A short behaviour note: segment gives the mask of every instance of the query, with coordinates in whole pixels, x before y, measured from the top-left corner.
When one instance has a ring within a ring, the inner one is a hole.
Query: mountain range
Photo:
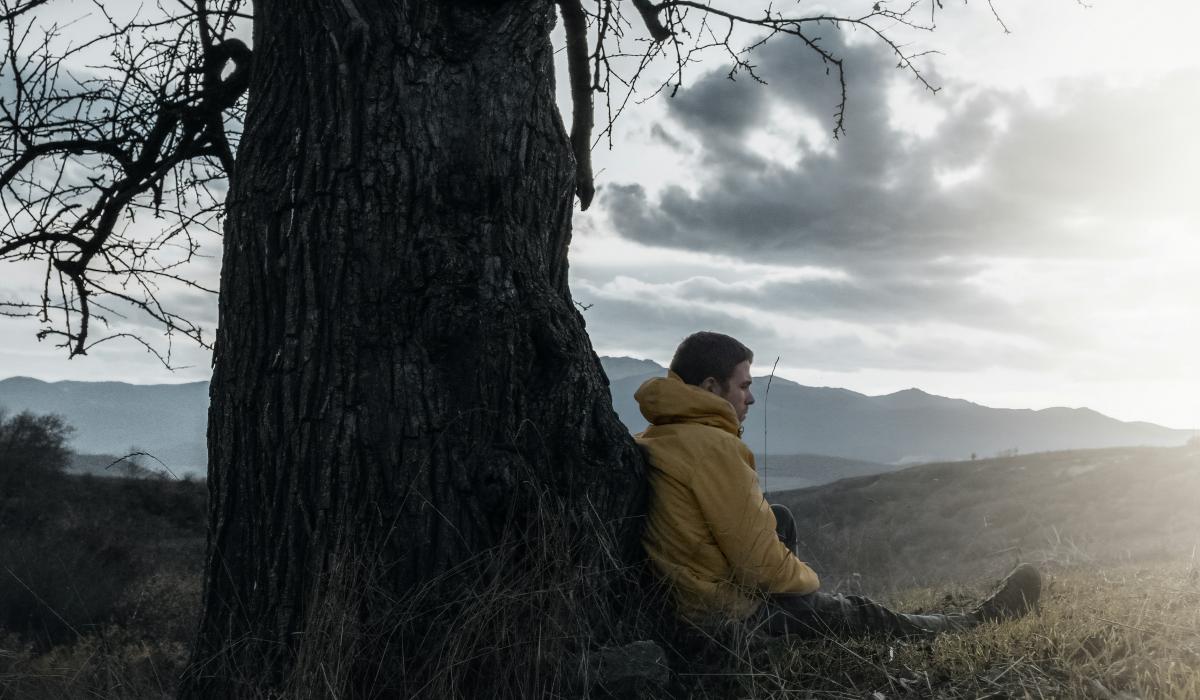
[[[767,377],[754,377],[756,404],[752,406],[744,426],[743,438],[757,455],[819,454],[869,462],[898,465],[1044,451],[1125,446],[1177,446],[1186,443],[1197,431],[1172,429],[1145,422],[1122,422],[1086,408],[1009,409],[993,408],[963,400],[933,395],[914,388],[879,396],[870,396],[840,388],[806,386],[775,376],[767,393]],[[601,358],[609,374],[615,410],[630,430],[637,433],[647,427],[633,397],[640,384],[652,376],[663,376],[667,371],[652,361],[627,358]]]
[[[822,483],[845,476],[888,471],[907,464],[1052,450],[1125,446],[1172,446],[1185,444],[1197,431],[1171,429],[1143,422],[1123,422],[1084,408],[999,409],[910,389],[882,396],[870,396],[839,388],[809,387],[775,376],[767,395],[765,377],[755,377],[757,400],[746,421],[744,438],[765,465],[765,487],[774,490]],[[149,452],[177,473],[205,472],[208,383],[139,385],[117,382],[44,381],[23,377],[0,380],[0,409],[61,414],[75,429],[70,446],[78,453],[122,455],[135,451]],[[633,397],[638,386],[652,376],[663,376],[667,370],[652,361],[623,357],[600,358],[609,378],[615,411],[633,433],[646,428]]]
[[[207,461],[206,433],[208,401],[208,381],[176,384],[138,385],[120,382],[44,381],[25,377],[0,380],[0,407],[12,413],[26,410],[41,414],[54,413],[63,416],[74,429],[70,442],[72,449],[78,453],[123,456],[139,450],[151,454],[176,473],[205,473]]]

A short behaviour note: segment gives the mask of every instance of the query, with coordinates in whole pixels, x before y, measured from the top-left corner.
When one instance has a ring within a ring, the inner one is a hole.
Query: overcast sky
[[[779,374],[805,384],[839,386],[875,395],[911,387],[1002,407],[1087,406],[1118,418],[1200,429],[1200,198],[1196,194],[1200,164],[1200,53],[1190,33],[1200,21],[1200,4],[1187,0],[1095,0],[1085,7],[1070,0],[995,0],[1009,35],[982,1],[945,7],[935,33],[896,34],[910,49],[941,51],[921,66],[942,91],[929,95],[866,35],[822,31],[824,46],[845,58],[849,90],[845,136],[831,138],[837,86],[803,46],[779,36],[760,49],[753,60],[769,85],[730,79],[721,60],[695,67],[674,99],[664,94],[627,110],[616,127],[613,149],[596,151],[599,193],[591,211],[576,216],[571,282],[597,351],[667,361],[680,338],[696,329],[714,329],[737,335],[755,350],[760,373],[780,356]],[[208,378],[208,356],[195,348],[177,344],[175,359],[192,367],[170,374],[136,344],[112,343],[74,361],[33,337],[34,325],[0,319],[0,375],[158,382]],[[7,269],[0,276],[0,293],[25,285],[37,271]],[[189,307],[211,327],[216,303],[194,298]],[[843,2],[833,9],[859,11],[870,4]],[[216,264],[207,260],[202,275],[215,277]]]

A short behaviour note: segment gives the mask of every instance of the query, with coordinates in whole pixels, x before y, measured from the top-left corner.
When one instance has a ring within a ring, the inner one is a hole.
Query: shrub
[[[9,534],[0,543],[0,627],[30,640],[41,650],[75,638],[87,628],[108,622],[117,610],[124,591],[140,573],[129,543],[104,530],[91,527],[80,527],[67,530],[52,529]]]
[[[59,415],[36,415],[27,411],[8,417],[5,411],[0,408],[0,493],[7,495],[29,490],[64,472],[70,457],[70,452],[66,446],[68,437],[73,430]]]

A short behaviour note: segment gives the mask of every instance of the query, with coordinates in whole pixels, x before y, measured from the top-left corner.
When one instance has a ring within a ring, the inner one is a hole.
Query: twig
[[[764,492],[766,491],[766,482],[768,459],[767,424],[768,413],[767,413],[769,394],[777,366],[781,356],[777,356],[773,364],[764,393],[763,404],[763,470],[761,487]]]
[[[118,464],[131,458],[143,456],[153,459],[159,463],[167,474],[178,480],[179,478],[161,459],[150,453],[142,451],[137,451],[125,455],[117,459],[104,467],[105,471]]]

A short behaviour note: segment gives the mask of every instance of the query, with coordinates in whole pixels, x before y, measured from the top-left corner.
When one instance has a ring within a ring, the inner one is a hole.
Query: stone
[[[656,642],[644,640],[618,647],[603,647],[594,658],[597,683],[604,692],[616,697],[652,697],[667,686],[670,680],[670,670],[664,650]]]

